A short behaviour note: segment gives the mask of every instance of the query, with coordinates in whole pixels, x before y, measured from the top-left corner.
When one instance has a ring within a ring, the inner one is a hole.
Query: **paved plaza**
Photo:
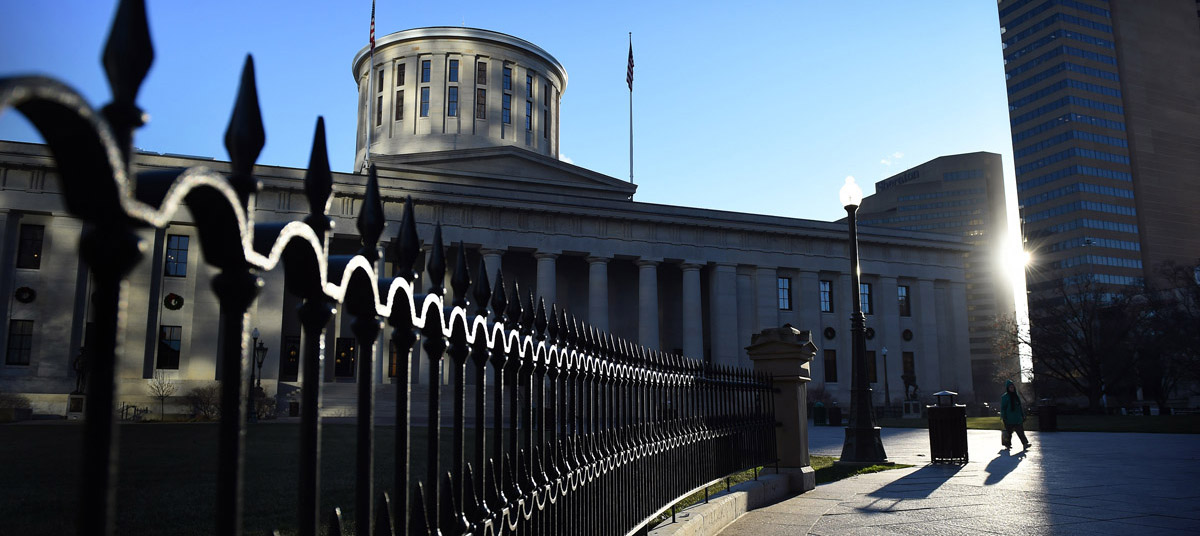
[[[885,429],[881,435],[890,460],[916,466],[844,479],[774,505],[745,514],[720,533],[725,536],[822,535],[938,535],[979,534],[1062,535],[1186,535],[1200,532],[1200,435],[1066,432],[1048,433],[1028,432],[1033,447],[1025,452],[1015,437],[1012,451],[1000,449],[1000,431],[968,430],[970,462],[964,466],[930,465],[927,429]],[[813,455],[840,456],[844,428],[811,427],[811,451]]]

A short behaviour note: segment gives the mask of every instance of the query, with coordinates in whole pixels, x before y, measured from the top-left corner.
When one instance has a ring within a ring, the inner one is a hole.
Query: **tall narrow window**
[[[448,82],[459,82],[458,70],[459,71],[459,60],[450,60],[448,70]]]
[[[475,109],[475,115],[476,119],[486,119],[486,90],[481,88],[477,90]]]
[[[860,283],[860,303],[862,311],[866,315],[873,315],[873,302],[871,290],[871,284],[867,283]]]
[[[532,131],[532,101],[526,101],[525,116],[525,131]]]
[[[502,97],[502,122],[505,124],[511,124],[511,94],[505,93]]]
[[[823,361],[824,368],[824,383],[837,383],[838,379],[837,362],[836,350],[830,349],[825,349]]]
[[[911,311],[910,290],[909,286],[902,285],[897,287],[898,295],[899,315],[905,317],[911,316]]]
[[[383,99],[382,95],[377,96],[377,102],[375,108],[375,126],[377,127],[381,126],[382,118]]]
[[[406,78],[406,64],[401,63],[397,65],[397,69],[396,80],[397,82],[396,86],[401,87],[405,84]]]
[[[404,116],[404,90],[396,90],[395,113],[395,121],[403,120]]]
[[[158,344],[158,355],[156,368],[163,369],[177,370],[179,368],[182,328],[179,326],[172,326],[162,325],[160,329]]]
[[[431,79],[431,60],[423,60],[421,63],[421,83],[429,83]]]
[[[543,110],[543,137],[548,139],[551,121],[551,117],[550,112],[548,107]]]
[[[298,381],[298,376],[301,338],[298,336],[284,336],[284,345],[283,358],[280,367],[280,381]]]
[[[906,351],[902,353],[902,373],[906,376],[915,377],[915,362],[914,353]]]
[[[420,114],[421,117],[428,117],[429,113],[430,95],[430,87],[421,87]]]
[[[533,77],[532,73],[528,74],[527,73],[526,82],[527,89],[526,94],[527,98],[531,101],[533,100]]]
[[[785,277],[777,277],[777,288],[778,308],[781,310],[792,310],[791,287],[791,278]]]
[[[388,376],[393,378],[397,376],[398,355],[397,346],[394,340],[391,340],[389,348]]]
[[[39,269],[41,260],[44,232],[44,226],[40,225],[26,224],[20,225],[20,232],[16,264],[16,268]]]
[[[377,93],[382,93],[385,87],[384,80],[384,73],[385,73],[384,69],[380,69],[377,74],[377,81],[376,83],[377,87],[376,89]]]
[[[476,83],[480,85],[487,85],[487,62],[477,62],[476,71]]]
[[[543,107],[550,107],[550,97],[548,84],[543,84],[542,94],[543,100]]]
[[[506,91],[511,91],[512,87],[512,69],[509,67],[504,67],[503,70],[502,89]]]
[[[458,106],[458,86],[453,86],[448,88],[447,105],[447,115],[453,117],[457,116]]]
[[[834,311],[833,304],[833,292],[832,281],[826,280],[821,280],[819,284],[820,310],[822,312],[830,313]]]
[[[165,258],[165,275],[173,277],[185,277],[187,274],[188,252],[189,246],[189,237],[185,235],[168,235]]]
[[[33,320],[11,320],[9,326],[7,346],[6,361],[6,365],[29,365],[31,353],[33,328]]]
[[[356,352],[355,341],[354,337],[341,337],[336,339],[335,366],[335,377],[355,377],[355,372]]]
[[[865,352],[866,364],[867,364],[868,380],[871,383],[877,383],[878,381],[877,371],[876,352],[871,350]]]

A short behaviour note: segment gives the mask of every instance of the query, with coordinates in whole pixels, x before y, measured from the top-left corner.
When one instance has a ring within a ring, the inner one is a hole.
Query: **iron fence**
[[[386,224],[375,169],[371,166],[357,225],[363,246],[354,256],[329,256],[327,246],[333,223],[326,214],[333,188],[322,119],[318,118],[304,185],[311,212],[301,222],[255,223],[251,207],[261,186],[251,171],[265,141],[251,58],[247,58],[225,140],[232,170],[227,177],[203,167],[134,173],[131,167],[132,134],[144,121],[134,99],[154,57],[142,0],[121,1],[103,56],[114,100],[97,113],[76,91],[49,77],[0,78],[0,109],[16,108],[39,130],[55,160],[67,211],[86,222],[79,251],[95,280],[96,333],[85,414],[78,534],[113,534],[119,452],[114,406],[125,304],[122,287],[128,274],[141,260],[143,247],[135,229],[166,226],[177,211],[188,208],[196,226],[205,260],[219,270],[213,281],[223,320],[219,374],[222,389],[215,522],[216,534],[241,534],[244,437],[251,360],[248,353],[247,312],[261,287],[260,272],[283,269],[285,289],[303,300],[298,312],[302,330],[298,532],[313,536],[320,530],[320,407],[324,331],[339,304],[354,318],[351,327],[362,351],[358,360],[354,525],[358,534],[625,534],[638,531],[678,499],[730,473],[775,461],[771,381],[766,376],[649,350],[600,331],[506,283],[497,269],[494,284],[482,259],[472,274],[460,242],[446,297],[446,251],[437,225],[425,266],[417,266],[421,251],[411,198],[407,199],[393,248],[394,278],[379,275],[379,242]],[[397,366],[395,452],[373,453],[376,403],[373,351],[386,319],[399,356],[410,356],[419,339],[428,362],[427,460],[410,460],[414,423],[408,366]],[[394,456],[393,490],[374,487],[375,456]],[[326,532],[343,533],[340,509],[328,509]],[[441,428],[441,399],[452,396],[452,427]],[[428,291],[417,294],[414,284],[422,270],[428,274]],[[450,360],[448,392],[442,393],[442,359]],[[438,444],[447,432],[452,439],[446,460]],[[465,407],[471,389],[474,408]],[[468,384],[468,368],[478,380]]]

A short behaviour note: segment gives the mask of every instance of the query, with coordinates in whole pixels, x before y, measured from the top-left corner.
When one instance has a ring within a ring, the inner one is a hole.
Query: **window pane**
[[[402,120],[404,117],[404,91],[399,89],[396,93],[395,108],[395,120]]]
[[[876,351],[866,351],[865,355],[868,374],[868,381],[871,383],[878,383],[877,372]]]
[[[16,263],[16,268],[39,269],[41,260],[43,239],[44,235],[44,225],[21,224],[20,229],[20,233],[17,258]]]
[[[487,64],[483,62],[477,62],[477,66],[476,83],[482,85],[487,83]]]
[[[398,64],[397,77],[397,87],[405,85],[406,69],[406,64]]]
[[[450,87],[448,90],[447,115],[452,117],[457,116],[458,98],[458,87]]]
[[[421,63],[421,82],[426,83],[430,82],[431,62],[430,60],[423,60]]]
[[[280,367],[280,381],[297,381],[298,377],[301,339],[299,336],[284,336],[284,345],[283,358]]]
[[[486,119],[486,89],[477,89],[476,102],[476,111],[475,115],[476,119]]]
[[[167,246],[165,257],[165,275],[173,277],[185,277],[187,270],[189,239],[187,235],[168,235]]]
[[[837,383],[837,367],[836,350],[826,349],[828,350],[824,350],[824,383]]]
[[[526,101],[525,120],[525,131],[532,131],[532,101]]]
[[[533,78],[532,74],[527,74],[526,81],[527,89],[527,93],[526,95],[528,99],[533,100]]]
[[[791,278],[781,277],[777,279],[778,303],[779,310],[792,310],[791,299],[791,290],[790,288]]]
[[[165,326],[160,326],[158,349],[158,355],[156,368],[163,369],[177,370],[179,366],[182,327],[178,326]]]
[[[33,320],[10,320],[6,358],[6,364],[11,365],[29,365],[31,353],[33,326]]]
[[[909,286],[898,286],[899,312],[900,316],[911,316],[911,303],[909,293]]]
[[[868,315],[873,314],[871,291],[871,284],[865,283],[860,283],[860,305],[863,313]]]
[[[511,95],[506,93],[502,97],[502,122],[506,124],[511,124]]]
[[[453,82],[458,82],[458,70],[459,64],[458,60],[450,60],[449,64],[448,77],[448,81]]]
[[[502,89],[508,91],[512,89],[512,69],[509,67],[504,67],[503,72]]]
[[[825,280],[821,280],[819,289],[820,291],[820,308],[821,312],[833,312],[833,300],[832,281]]]
[[[430,87],[421,87],[420,117],[428,117],[429,113],[429,107]]]

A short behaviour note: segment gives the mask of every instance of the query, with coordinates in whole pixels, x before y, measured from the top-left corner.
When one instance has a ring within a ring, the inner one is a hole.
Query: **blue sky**
[[[561,109],[561,155],[575,164],[622,179],[628,179],[629,98],[625,77],[628,32],[633,32],[635,58],[635,176],[638,201],[827,220],[844,216],[836,195],[846,175],[855,175],[869,195],[875,181],[942,155],[983,150],[1002,154],[1011,184],[1012,161],[996,3],[990,0],[723,2],[457,2],[404,2],[385,0],[377,3],[377,36],[413,27],[445,25],[487,28],[521,37],[552,53],[566,68],[569,78]],[[370,1],[148,1],[148,10],[157,58],[138,100],[152,121],[136,135],[135,144],[145,150],[228,158],[221,143],[245,53],[254,54],[268,142],[258,163],[305,167],[316,116],[324,116],[334,170],[349,171],[353,162],[356,95],[349,62],[367,42]],[[37,73],[55,77],[78,89],[97,108],[110,99],[99,58],[116,5],[112,0],[62,0],[51,2],[0,0],[0,76]],[[41,139],[15,111],[0,115],[0,138],[35,142]]]

